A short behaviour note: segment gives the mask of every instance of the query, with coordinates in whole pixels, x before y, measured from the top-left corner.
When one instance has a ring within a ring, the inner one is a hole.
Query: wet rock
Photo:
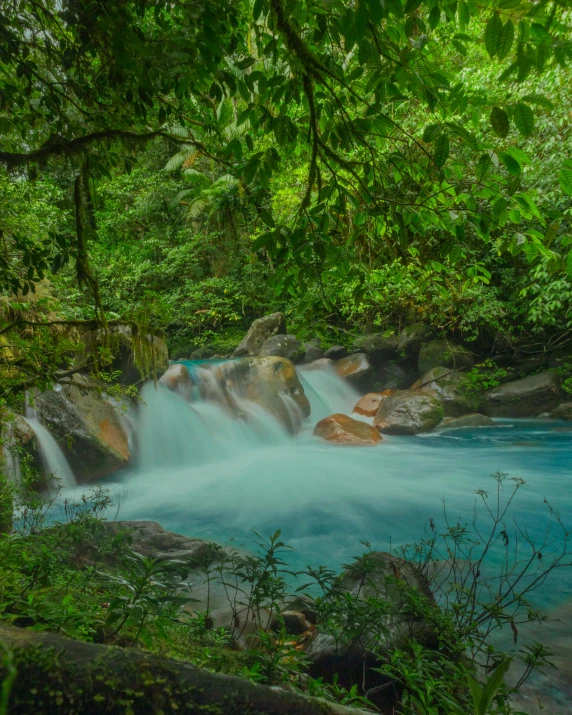
[[[523,379],[506,383],[486,393],[485,398],[485,407],[484,412],[490,417],[526,417],[535,416],[544,411],[552,411],[557,407],[560,401],[560,377],[556,372],[546,371]]]
[[[39,414],[41,421],[58,443],[70,465],[76,479],[80,482],[84,482],[105,477],[125,467],[129,459],[129,454],[127,433],[118,410],[102,390],[102,386],[90,378],[77,374],[58,390],[53,390],[38,394],[35,399],[35,407]]]
[[[318,437],[326,441],[342,445],[366,446],[378,444],[382,439],[378,431],[373,427],[364,422],[352,418],[343,414],[337,413],[323,419],[316,424],[313,434]]]
[[[550,418],[554,419],[572,421],[572,402],[567,403],[563,403],[550,412]]]
[[[417,370],[417,366],[406,362],[399,364],[392,362],[388,362],[378,367],[376,371],[376,379],[375,387],[379,386],[380,390],[390,389],[397,390],[408,389],[417,379],[418,375]]]
[[[303,362],[307,364],[314,362],[324,357],[324,352],[320,346],[320,342],[319,339],[313,339],[313,340],[303,343],[303,347],[305,351]]]
[[[110,326],[109,331],[109,345],[114,357],[110,365],[105,368],[110,372],[120,371],[119,381],[122,385],[135,385],[141,383],[155,375],[159,375],[169,367],[168,349],[164,339],[151,334],[138,335],[129,324],[124,326]],[[88,370],[93,366],[93,355],[97,350],[98,346],[105,342],[103,332],[99,330],[89,330],[82,336],[81,341],[85,347],[76,357],[77,367],[84,367]]]
[[[343,359],[341,358],[347,357],[348,353],[347,348],[343,346],[339,345],[334,345],[327,349],[324,354],[324,357],[334,360]]]
[[[298,595],[288,601],[284,610],[299,612],[305,616],[307,622],[311,624],[316,624],[318,619],[315,605],[313,600],[309,597],[305,595]]]
[[[395,358],[397,354],[397,336],[387,336],[381,333],[374,333],[362,336],[356,339],[352,348],[352,353],[365,353],[368,357],[371,363],[375,366]]]
[[[166,530],[156,522],[150,521],[119,521],[115,522],[105,522],[106,528],[116,535],[123,530],[127,531],[131,548],[136,552],[144,556],[154,558],[160,561],[175,560],[182,560],[198,567],[204,561],[207,556],[213,553],[211,543],[201,539],[183,536]]]
[[[305,350],[301,342],[294,335],[284,334],[280,334],[267,338],[261,346],[259,354],[266,357],[272,356],[286,358],[295,364],[301,362],[304,356]]]
[[[303,613],[294,611],[287,610],[280,612],[279,616],[275,616],[270,624],[270,629],[273,631],[281,631],[283,628],[289,635],[299,635],[307,631],[311,626]]]
[[[480,399],[469,394],[465,385],[465,376],[457,371],[442,367],[435,367],[424,374],[422,378],[413,384],[411,389],[421,391],[439,400],[443,406],[446,416],[453,417],[459,417],[473,412],[479,407]]]
[[[488,416],[478,413],[472,413],[457,417],[446,417],[437,425],[437,429],[450,429],[474,427],[485,427],[494,426],[493,420]]]
[[[335,361],[335,368],[338,374],[343,377],[351,383],[357,386],[365,384],[374,376],[374,370],[366,354],[364,353],[356,353],[345,358]]]
[[[322,358],[307,364],[303,364],[299,369],[303,371],[313,370],[317,369],[334,370],[334,361],[330,359],[326,358]]]
[[[236,349],[233,354],[234,357],[251,356],[255,356],[260,354],[260,349],[265,340],[273,336],[286,333],[286,325],[284,316],[281,312],[277,312],[258,319],[254,321],[243,339]]]
[[[159,384],[176,393],[182,396],[185,400],[190,401],[192,392],[193,384],[189,371],[185,365],[177,364],[173,364],[169,368],[158,381]]]
[[[385,434],[404,435],[412,435],[429,431],[442,421],[444,414],[444,409],[440,402],[435,398],[416,391],[400,391],[383,400],[374,419],[374,426],[381,432]]]
[[[302,420],[310,414],[310,404],[305,394],[293,363],[285,358],[277,357],[252,357],[212,364],[209,369],[217,389],[205,396],[209,399],[219,400],[221,395],[226,399],[231,400],[235,397],[245,399],[260,405],[272,415],[291,433],[298,433]],[[223,407],[230,407],[225,401]],[[240,412],[240,407],[233,411]]]
[[[423,323],[417,323],[406,327],[399,333],[397,344],[397,351],[401,354],[410,359],[417,359],[422,345],[430,340],[432,335],[432,331],[431,327]]]
[[[423,375],[435,367],[444,367],[460,371],[473,369],[474,365],[474,361],[472,353],[465,348],[454,343],[446,339],[441,340],[434,340],[422,345],[419,355],[418,364],[419,375]]]
[[[381,392],[368,393],[361,398],[356,404],[353,409],[354,413],[369,417],[374,417],[381,403],[385,398],[394,393],[394,390],[389,389]]]

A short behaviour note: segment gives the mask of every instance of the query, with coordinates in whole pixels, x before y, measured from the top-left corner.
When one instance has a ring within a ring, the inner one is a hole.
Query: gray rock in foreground
[[[506,383],[486,393],[485,398],[485,413],[491,417],[534,417],[542,412],[554,410],[559,404],[561,395],[560,387],[561,383],[560,377],[556,372],[546,371],[523,379]]]
[[[374,426],[383,434],[404,435],[413,435],[430,431],[441,422],[444,416],[444,410],[440,402],[435,398],[416,391],[409,390],[398,392],[386,398],[381,404],[373,422]]]

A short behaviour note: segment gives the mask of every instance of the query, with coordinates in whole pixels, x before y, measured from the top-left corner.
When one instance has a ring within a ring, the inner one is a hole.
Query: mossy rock
[[[434,368],[439,367],[449,368],[458,371],[462,371],[471,370],[474,366],[474,361],[472,353],[465,348],[447,339],[433,340],[422,345],[420,350],[418,364],[419,376],[423,375]]]

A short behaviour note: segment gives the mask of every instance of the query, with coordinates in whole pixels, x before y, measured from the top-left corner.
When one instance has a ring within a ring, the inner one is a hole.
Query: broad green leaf
[[[434,159],[435,163],[438,167],[442,167],[445,163],[449,155],[450,148],[448,135],[442,132],[436,139],[434,143]]]
[[[490,121],[494,131],[499,137],[504,138],[508,135],[510,126],[508,116],[505,111],[500,108],[495,106],[492,110],[490,116]]]
[[[566,262],[567,272],[569,278],[572,279],[572,248],[568,253]]]
[[[251,246],[251,249],[254,253],[262,248],[266,248],[272,245],[275,241],[275,236],[273,231],[269,231],[271,232],[266,232],[257,237],[253,242]]]
[[[503,26],[498,40],[497,49],[497,55],[500,60],[504,59],[509,53],[512,47],[515,32],[513,22],[509,19]]]
[[[520,133],[525,137],[531,135],[534,129],[534,115],[532,109],[527,105],[523,103],[516,104],[514,111],[514,121]]]
[[[478,715],[487,715],[494,696],[500,687],[509,668],[511,660],[508,658],[500,664],[489,678],[487,682],[483,688],[478,710]]]
[[[441,134],[442,130],[442,124],[432,124],[425,127],[423,134],[423,141],[427,143],[431,143]]]
[[[506,150],[512,156],[522,165],[529,165],[533,162],[528,155],[523,151],[517,147],[511,147]]]
[[[500,152],[499,156],[502,162],[507,170],[511,175],[516,176],[520,175],[522,171],[520,163],[512,156],[505,152]]]
[[[565,168],[560,171],[559,176],[559,181],[562,192],[568,195],[572,196],[572,169]]]
[[[522,97],[523,101],[541,106],[549,110],[553,110],[554,106],[548,98],[543,95],[539,94],[529,94]]]
[[[494,13],[487,23],[485,30],[485,44],[488,54],[492,57],[497,53],[498,45],[501,34],[503,30],[503,25],[502,21],[497,13]]]

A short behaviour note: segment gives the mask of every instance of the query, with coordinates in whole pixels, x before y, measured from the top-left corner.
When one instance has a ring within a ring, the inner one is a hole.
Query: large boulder
[[[86,482],[107,476],[125,467],[129,459],[128,436],[119,410],[102,390],[102,386],[92,379],[77,374],[57,390],[52,390],[36,395],[34,404],[41,422],[49,431],[61,448],[77,481]]]
[[[442,367],[435,367],[424,374],[422,378],[413,384],[411,389],[421,391],[439,400],[443,406],[446,416],[457,417],[474,412],[479,408],[480,399],[470,394],[466,386],[465,376],[457,371]]]
[[[388,389],[381,392],[368,393],[361,398],[356,404],[353,409],[353,413],[359,414],[368,417],[374,417],[377,412],[382,401],[395,392],[394,390]]]
[[[259,352],[260,356],[268,357],[272,356],[285,358],[296,364],[302,361],[305,353],[305,349],[302,343],[294,335],[286,334],[280,334],[267,338],[263,343]]]
[[[256,356],[260,354],[260,349],[265,340],[273,336],[286,333],[286,325],[284,316],[281,312],[277,312],[258,319],[254,321],[243,339],[233,353],[233,357]]]
[[[412,435],[430,431],[441,422],[444,416],[444,410],[440,402],[435,398],[417,391],[400,391],[388,397],[382,402],[374,419],[374,425],[381,433],[397,435]]]
[[[347,357],[348,352],[345,346],[338,345],[334,345],[327,349],[324,354],[324,357],[332,360],[336,360],[341,359]]]
[[[397,349],[400,354],[409,359],[417,359],[422,345],[430,340],[432,335],[432,331],[431,327],[423,323],[417,323],[406,327],[399,333],[397,344]]]
[[[192,393],[193,383],[190,373],[186,366],[182,364],[172,364],[158,381],[159,384],[176,393],[182,396],[185,400],[190,401]]]
[[[474,361],[472,353],[465,348],[454,343],[446,339],[440,340],[433,340],[422,345],[419,353],[418,366],[419,374],[423,375],[435,367],[444,367],[460,371],[473,369],[474,365]]]
[[[246,400],[256,403],[270,413],[291,433],[297,433],[304,418],[310,415],[310,404],[305,394],[294,364],[285,358],[271,356],[269,357],[254,357],[215,363],[208,368],[213,380],[201,380],[200,384],[203,398],[219,402],[224,398],[224,406],[238,415],[241,411],[240,400]]]
[[[313,434],[318,437],[326,441],[338,444],[360,446],[368,446],[378,444],[382,439],[378,431],[370,425],[362,421],[356,420],[344,414],[337,413],[323,419],[316,424]]]
[[[372,379],[374,372],[373,368],[366,354],[364,353],[356,353],[345,358],[335,361],[335,368],[338,374],[349,382],[356,386],[360,386],[365,384]]]
[[[560,377],[556,372],[546,371],[523,379],[505,383],[494,389],[487,392],[485,396],[485,407],[484,412],[490,417],[526,417],[535,416],[543,412],[549,412],[556,408],[560,401],[561,393],[560,389],[561,383]]]
[[[437,425],[437,429],[452,429],[463,428],[486,427],[494,426],[493,420],[488,416],[478,413],[473,413],[460,416],[461,417],[445,417],[439,425]]]
[[[387,336],[381,333],[373,333],[358,337],[355,341],[352,348],[352,352],[357,353],[365,353],[369,358],[372,365],[377,366],[396,357],[397,353],[397,337],[393,335]]]
[[[324,352],[320,344],[320,340],[316,338],[309,341],[303,343],[303,347],[305,351],[303,362],[307,364],[314,362],[317,360],[324,358]]]
[[[168,348],[165,342],[161,337],[147,333],[140,333],[133,325],[127,325],[110,326],[107,338],[101,329],[87,331],[81,338],[81,343],[85,346],[76,357],[76,364],[89,370],[95,367],[94,356],[98,354],[99,346],[108,344],[112,357],[111,363],[102,367],[109,372],[120,372],[119,382],[124,385],[136,385],[164,372],[169,366]],[[98,362],[98,369],[103,366]]]
[[[572,402],[568,402],[561,404],[557,407],[550,413],[550,417],[554,419],[572,421]]]
[[[204,561],[205,557],[211,553],[211,543],[201,539],[185,536],[165,530],[159,523],[151,521],[117,521],[115,522],[104,522],[107,529],[114,534],[118,534],[123,531],[127,533],[131,548],[136,552],[144,556],[153,558],[159,561],[182,560],[198,566]]]

